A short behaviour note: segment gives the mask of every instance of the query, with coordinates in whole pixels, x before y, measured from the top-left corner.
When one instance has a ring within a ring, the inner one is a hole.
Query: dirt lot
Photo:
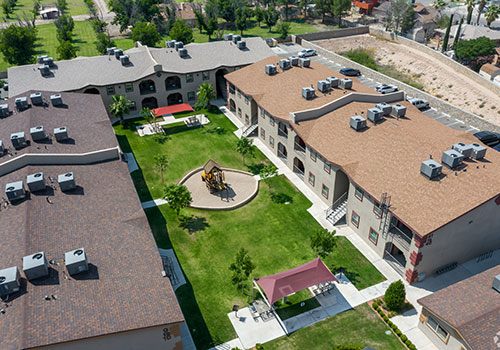
[[[500,96],[491,91],[428,55],[405,45],[383,40],[367,34],[356,36],[318,41],[314,43],[334,52],[339,53],[352,49],[361,48],[372,50],[379,65],[393,65],[395,69],[412,76],[418,81],[424,85],[424,90],[429,93],[473,113],[500,124]]]

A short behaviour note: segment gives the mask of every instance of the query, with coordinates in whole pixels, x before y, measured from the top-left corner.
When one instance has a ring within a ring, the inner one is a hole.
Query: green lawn
[[[267,350],[293,350],[298,349],[330,350],[336,345],[347,345],[356,346],[361,348],[369,346],[376,349],[391,350],[404,350],[406,349],[392,332],[388,335],[384,334],[389,329],[384,323],[370,308],[367,304],[363,304],[353,309],[342,313],[306,328],[300,330],[292,334],[288,337],[283,337],[267,343],[263,346]]]
[[[165,153],[169,159],[169,165],[164,178],[165,183],[173,183],[178,181],[189,171],[202,166],[211,158],[222,166],[255,172],[262,163],[267,160],[263,154],[255,148],[255,158],[247,159],[245,166],[242,162],[242,158],[235,150],[237,138],[233,133],[237,128],[216,107],[210,112],[204,112],[212,122],[203,127],[191,128],[186,127],[183,123],[170,125],[165,128],[169,138],[165,143],[159,143],[155,136],[149,136],[139,137],[134,126],[144,123],[144,121],[138,120],[130,121],[124,126],[119,125],[114,127],[121,146],[125,153],[133,151],[140,169],[132,174],[136,184],[141,202],[162,197],[164,186],[161,182],[161,174],[155,169],[153,157],[158,153]],[[141,178],[146,179],[145,184]]]
[[[287,301],[285,304],[282,299],[274,304],[277,310],[279,317],[283,320],[293,317],[297,315],[316,308],[320,306],[320,305],[316,298],[312,296],[308,289],[306,289],[287,297]],[[300,303],[304,303],[303,307]]]
[[[33,0],[18,0],[14,9],[14,13],[9,18],[5,18],[5,14],[1,11],[1,22],[17,22],[17,16],[23,18],[24,14],[28,16],[28,18],[32,18],[31,12],[33,8]],[[72,16],[87,14],[89,13],[88,9],[83,0],[67,0],[68,6],[68,13]],[[48,2],[42,2],[47,4],[51,3],[50,1]]]

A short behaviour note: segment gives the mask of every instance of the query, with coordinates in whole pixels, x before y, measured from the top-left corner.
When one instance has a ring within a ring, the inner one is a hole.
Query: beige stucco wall
[[[418,327],[436,347],[440,350],[461,350],[465,349],[470,350],[470,348],[466,346],[459,334],[455,330],[449,326],[444,322],[437,317],[433,315],[433,319],[437,321],[449,334],[448,340],[444,341],[427,325],[427,317],[431,315],[427,309],[423,308],[421,313]],[[493,340],[492,343],[493,346]]]
[[[142,350],[146,349],[151,350],[182,350],[183,347],[181,339],[180,324],[174,324],[150,328],[143,329],[104,336],[91,338],[83,340],[64,343],[54,345],[40,348],[38,349],[69,350]]]

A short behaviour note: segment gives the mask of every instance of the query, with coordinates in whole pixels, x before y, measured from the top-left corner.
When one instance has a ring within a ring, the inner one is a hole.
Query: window
[[[274,149],[274,138],[271,136],[269,136],[269,143],[272,149],[273,147]]]
[[[378,239],[378,232],[377,232],[371,227],[370,226],[369,236],[369,240],[376,245],[377,245]]]
[[[260,134],[261,138],[265,140],[265,129],[261,128],[260,129]]]
[[[382,211],[380,204],[381,203],[379,203],[375,201],[374,204],[373,211],[379,219],[381,217]]]
[[[235,94],[235,86],[233,84],[229,83],[229,90],[230,94]]]
[[[193,82],[194,80],[193,74],[189,73],[187,74],[186,75],[186,82],[189,83]]]
[[[429,316],[427,321],[427,325],[435,332],[442,341],[446,343],[447,342],[449,337],[449,333],[442,327],[441,327],[435,319],[430,316]]]
[[[248,124],[249,124],[250,121],[249,118],[248,114],[245,114],[245,123]]]
[[[128,108],[132,111],[138,110],[137,109],[136,102],[134,101],[130,101],[131,105],[130,103],[130,108]]]
[[[309,178],[308,180],[310,184],[314,187],[315,183],[315,175],[313,173],[309,172]]]
[[[354,211],[352,211],[351,219],[351,223],[358,228],[359,228],[360,216]]]
[[[322,196],[326,198],[327,199],[328,199],[329,193],[329,188],[323,184],[322,187]]]
[[[313,150],[311,148],[310,153],[310,157],[315,163],[317,159],[317,153]]]
[[[209,72],[208,71],[206,72],[202,72],[202,80],[209,80],[210,78]]]
[[[237,89],[237,93],[239,98],[241,98],[241,90]]]
[[[324,166],[324,171],[328,173],[329,175],[331,172],[331,165],[325,161]]]
[[[265,118],[265,110],[261,107],[259,107],[260,112],[260,116],[263,118]]]
[[[242,115],[241,108],[238,108],[238,116],[241,120]]]
[[[125,91],[127,92],[131,92],[135,89],[133,89],[133,84],[131,83],[126,83],[125,86]]]
[[[192,91],[187,93],[188,99],[190,101],[194,101],[195,99],[195,93],[196,92]]]
[[[106,87],[107,95],[113,95],[115,93],[115,89],[114,86],[108,86]]]
[[[275,119],[271,116],[269,116],[270,125],[273,126],[275,125]]]
[[[245,102],[248,106],[249,103],[249,99],[248,96],[245,95]]]
[[[364,193],[362,189],[357,186],[355,188],[355,197],[359,199],[361,202],[363,199],[363,197]]]

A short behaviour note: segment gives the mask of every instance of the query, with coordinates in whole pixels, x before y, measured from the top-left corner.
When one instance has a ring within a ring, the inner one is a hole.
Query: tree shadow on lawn
[[[168,136],[175,134],[180,133],[191,130],[195,130],[204,127],[201,125],[197,126],[189,127],[182,122],[181,123],[172,125],[167,127],[164,127],[164,129]]]
[[[247,165],[247,167],[249,172],[255,175],[257,175],[261,173],[263,168],[265,167],[265,164],[263,163],[257,163],[259,164],[255,164]]]
[[[360,282],[359,279],[359,273],[351,271],[350,271],[346,268],[341,266],[337,267],[333,266],[331,269],[332,273],[335,275],[339,273],[343,273],[343,275],[347,277],[353,285],[355,285]]]
[[[217,127],[211,128],[206,128],[206,129],[204,133],[214,134],[221,135],[225,135],[227,132],[225,128],[218,126]]]
[[[187,230],[189,234],[193,234],[198,232],[200,231],[204,231],[207,227],[211,227],[210,226],[207,222],[206,218],[193,215],[189,216],[188,216],[183,215],[179,217],[179,225],[182,229]]]
[[[282,192],[277,192],[279,193],[272,193],[271,195],[271,199],[274,203],[279,204],[288,204],[293,202],[293,198],[290,196]]]

